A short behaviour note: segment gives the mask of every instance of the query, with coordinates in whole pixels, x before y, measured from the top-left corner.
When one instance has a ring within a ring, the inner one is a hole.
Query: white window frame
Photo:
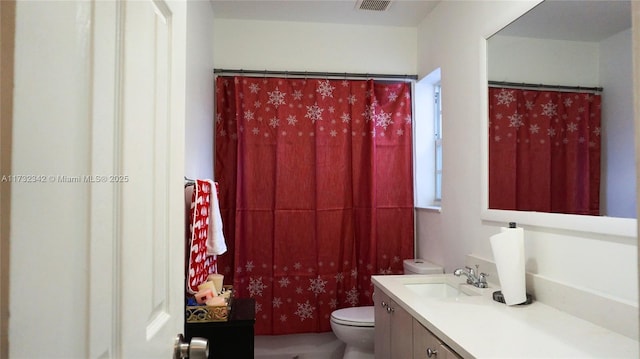
[[[440,77],[440,69],[436,69],[427,76],[415,83],[414,96],[414,124],[413,128],[414,148],[414,181],[415,207],[440,211],[441,203],[442,154],[441,97],[436,101],[437,96],[441,96]]]
[[[440,82],[434,84],[434,112],[433,116],[434,128],[434,155],[435,159],[434,174],[435,178],[434,193],[434,198],[433,200],[434,204],[439,206],[442,200],[442,94]]]

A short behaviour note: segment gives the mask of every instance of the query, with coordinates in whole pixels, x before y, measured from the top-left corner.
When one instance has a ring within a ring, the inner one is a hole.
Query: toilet
[[[432,263],[428,261],[420,259],[405,259],[403,262],[404,275],[415,274],[444,274],[444,268],[438,265]]]
[[[367,359],[374,358],[374,306],[362,306],[339,309],[332,312],[330,322],[332,330],[336,337],[346,345],[343,359]],[[444,273],[443,268],[425,260],[417,259],[407,259],[403,261],[403,266],[405,275],[412,274],[440,274]]]

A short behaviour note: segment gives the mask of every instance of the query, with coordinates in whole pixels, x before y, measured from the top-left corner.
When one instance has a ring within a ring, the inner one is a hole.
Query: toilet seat
[[[331,315],[331,319],[334,323],[342,325],[358,327],[374,327],[374,306],[363,306],[361,307],[355,307],[345,308],[333,311]]]

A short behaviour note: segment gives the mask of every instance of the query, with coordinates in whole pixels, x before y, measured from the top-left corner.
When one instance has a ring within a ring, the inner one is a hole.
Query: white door
[[[91,185],[91,270],[89,354],[91,358],[105,357],[130,358],[172,358],[175,335],[182,332],[184,311],[184,199],[183,190],[184,156],[184,102],[186,3],[160,0],[94,1],[92,125],[91,172],[95,174],[112,174],[119,177],[94,178],[109,185]]]

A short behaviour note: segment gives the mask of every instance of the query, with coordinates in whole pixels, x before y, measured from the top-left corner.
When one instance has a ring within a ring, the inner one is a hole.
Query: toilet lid
[[[370,327],[374,326],[374,306],[363,306],[361,307],[353,307],[336,310],[331,313],[331,318],[335,323],[349,326]]]

